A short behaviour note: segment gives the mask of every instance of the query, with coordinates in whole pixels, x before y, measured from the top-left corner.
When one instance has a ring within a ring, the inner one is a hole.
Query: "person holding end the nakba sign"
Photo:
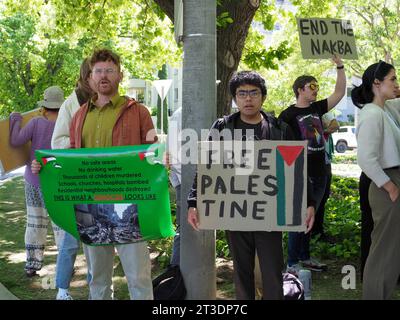
[[[289,124],[295,135],[296,140],[308,141],[307,153],[308,165],[308,178],[311,185],[312,196],[315,201],[315,207],[317,210],[324,195],[327,181],[327,175],[325,157],[325,140],[323,134],[322,116],[338,104],[345,94],[346,90],[346,77],[342,60],[339,56],[334,55],[332,60],[336,65],[337,75],[335,88],[333,92],[328,98],[317,101],[319,86],[316,78],[310,75],[302,75],[295,80],[293,86],[293,90],[296,97],[296,103],[290,106],[279,114],[279,119]],[[287,271],[296,274],[300,269],[301,265],[315,271],[319,271],[326,270],[326,265],[310,257],[310,235],[297,232],[289,232]]]
[[[236,216],[233,220],[243,220],[243,210],[251,211],[247,216],[244,228],[227,228],[224,224],[218,229],[225,229],[230,251],[233,258],[236,299],[255,300],[255,283],[254,279],[255,255],[258,254],[263,282],[263,299],[283,299],[282,278],[283,261],[282,238],[282,231],[247,231],[248,223],[255,223],[262,226],[266,219],[266,215],[271,214],[267,209],[261,208],[265,216],[253,218],[260,210],[252,208],[234,209]],[[210,131],[209,140],[215,142],[223,140],[229,143],[228,139],[243,143],[249,142],[248,147],[253,142],[261,142],[267,140],[294,140],[290,127],[285,123],[268,114],[264,113],[261,109],[267,95],[265,81],[258,73],[251,71],[242,71],[235,74],[230,81],[230,92],[240,112],[216,120]],[[205,183],[197,193],[197,180],[204,181],[205,175],[201,175],[202,164],[198,164],[198,173],[188,197],[188,222],[195,230],[199,230],[201,223],[200,219],[207,218],[207,209],[204,210],[201,197],[204,193]],[[215,197],[221,203],[230,196],[230,198],[240,198],[231,187],[226,188],[220,183],[222,196],[219,192]],[[308,206],[305,220],[303,230],[310,231],[314,221],[314,207]],[[276,182],[276,177],[265,177],[264,183],[271,186],[271,193],[275,195],[277,189],[272,185]],[[219,218],[225,211],[214,206],[209,215]],[[268,198],[262,191],[259,195],[252,196],[257,199],[253,203],[260,202]],[[249,184],[250,189],[257,188],[255,180]],[[207,179],[216,181],[219,177],[213,175]],[[246,203],[248,196],[242,193],[240,197],[246,199],[242,202]],[[230,219],[233,215],[226,212],[225,218]],[[268,228],[255,228],[254,230],[268,230]],[[239,188],[243,188],[248,183],[242,183]],[[242,175],[243,179],[247,179],[249,175]],[[229,221],[224,220],[225,225],[233,221]],[[226,183],[234,180],[227,178]],[[261,189],[263,184],[260,180],[259,185]],[[251,193],[259,193],[252,189]],[[242,215],[236,212],[242,210]]]

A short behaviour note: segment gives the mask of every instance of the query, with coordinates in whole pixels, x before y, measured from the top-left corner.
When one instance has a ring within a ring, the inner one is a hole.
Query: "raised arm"
[[[10,144],[15,147],[21,146],[28,142],[32,139],[33,130],[34,126],[34,122],[31,120],[25,127],[21,129],[21,127],[22,117],[20,113],[11,113],[9,121],[10,131]]]
[[[334,55],[332,59],[332,61],[336,64],[337,72],[337,76],[335,88],[334,92],[328,97],[328,111],[337,105],[346,93],[346,77],[343,63],[340,57],[336,55]]]

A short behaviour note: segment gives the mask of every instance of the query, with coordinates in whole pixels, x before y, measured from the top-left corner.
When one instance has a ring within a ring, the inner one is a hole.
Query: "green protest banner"
[[[173,227],[171,219],[167,172],[161,161],[164,145],[148,145],[116,147],[52,150],[37,150],[35,156],[42,166],[40,173],[40,181],[45,203],[50,217],[57,225],[85,243],[92,245],[117,244],[130,243],[143,240],[149,240],[167,237],[174,235]]]

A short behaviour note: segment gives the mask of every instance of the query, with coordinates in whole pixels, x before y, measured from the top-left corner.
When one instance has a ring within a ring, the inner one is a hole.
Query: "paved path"
[[[339,176],[346,177],[359,178],[359,177],[361,173],[361,168],[356,164],[332,164],[332,173]]]
[[[25,166],[20,168],[19,168],[6,174],[2,175],[0,175],[0,185],[5,184],[3,183],[7,182],[16,177],[23,175],[25,170]]]
[[[20,300],[9,291],[0,283],[0,300]]]

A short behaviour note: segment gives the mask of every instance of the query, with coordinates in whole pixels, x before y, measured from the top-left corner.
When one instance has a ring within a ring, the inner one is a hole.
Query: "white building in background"
[[[156,108],[158,99],[158,94],[156,90],[153,86],[151,81],[149,80],[136,79],[130,78],[127,84],[127,95],[142,103],[151,109]],[[181,94],[182,90],[182,68],[177,69],[167,65],[167,72],[168,78],[173,80],[171,87],[165,99],[166,100],[169,112],[171,113],[180,107],[182,104]]]
[[[148,107],[150,112],[157,108],[158,95],[157,91],[150,80],[146,80],[130,78],[127,83],[127,95],[131,97]],[[171,116],[173,112],[177,109],[182,106],[182,68],[174,68],[168,65],[167,66],[167,78],[173,80],[170,88],[164,101],[164,105],[167,101],[168,115]],[[157,116],[152,116],[153,124],[156,129],[157,127]]]

